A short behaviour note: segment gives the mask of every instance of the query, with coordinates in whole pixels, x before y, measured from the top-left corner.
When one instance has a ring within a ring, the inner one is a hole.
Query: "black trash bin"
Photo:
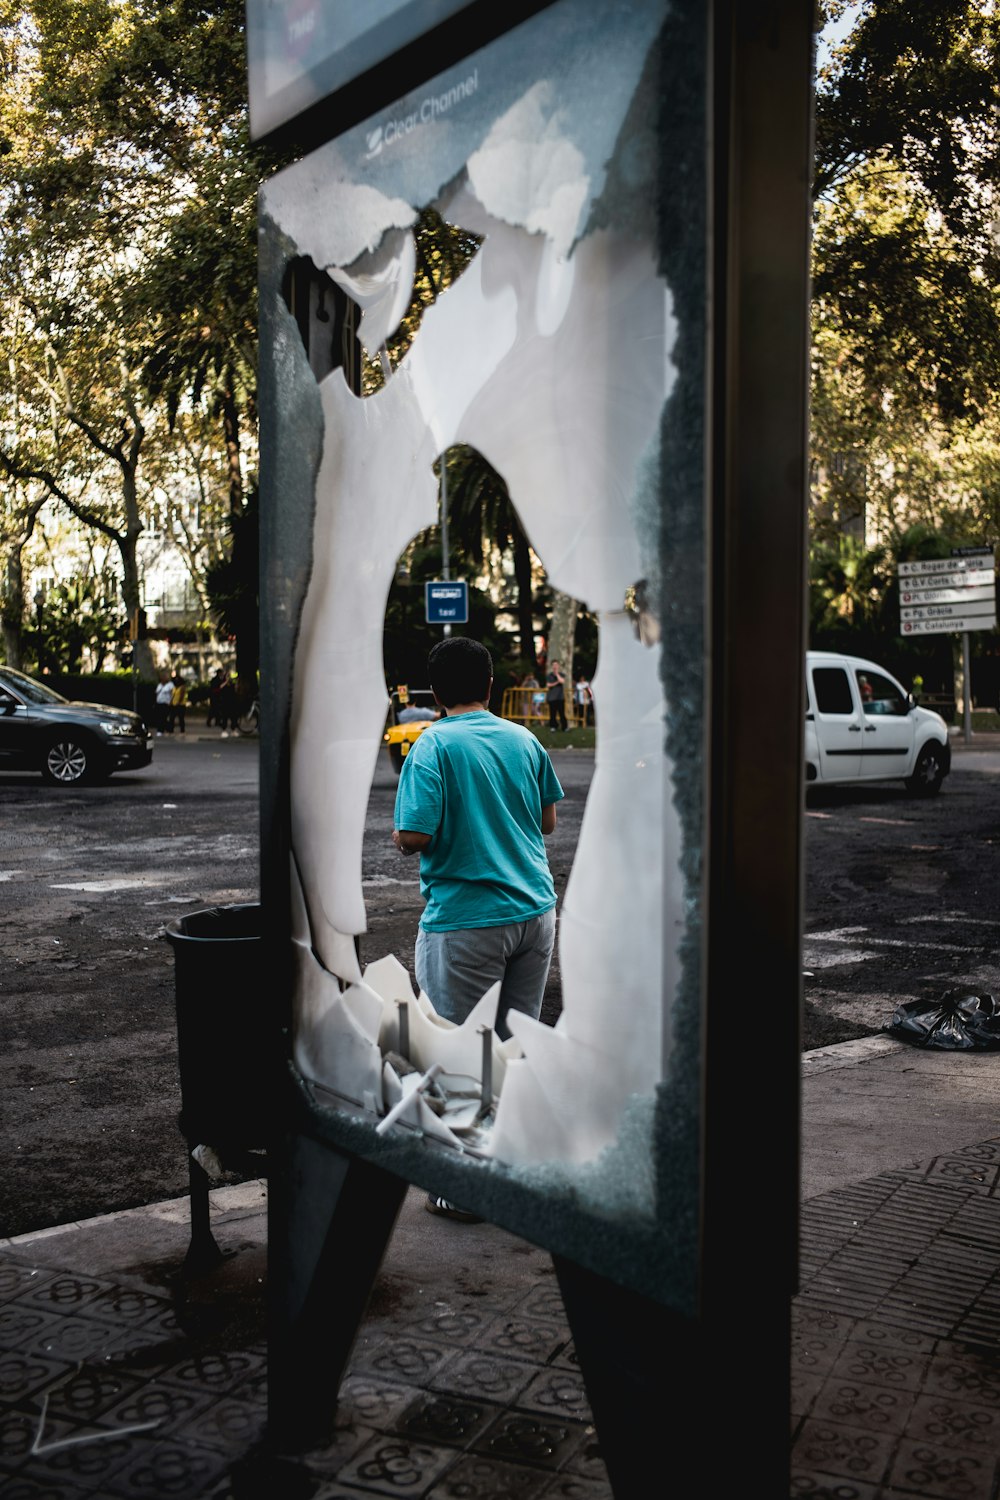
[[[264,1171],[264,1157],[251,1154],[266,1149],[273,1112],[275,1051],[261,932],[261,907],[256,902],[202,909],[168,924],[165,934],[174,951],[176,1016],[181,1099],[180,1129],[188,1145],[191,1194],[192,1241],[188,1256],[188,1267],[211,1264],[221,1256],[209,1229],[208,1176],[190,1152],[199,1146],[212,1147],[223,1166],[246,1175]]]

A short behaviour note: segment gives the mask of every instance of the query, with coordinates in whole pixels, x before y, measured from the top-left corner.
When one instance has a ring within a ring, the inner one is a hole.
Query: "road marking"
[[[24,874],[25,872],[17,870],[10,871],[0,871],[0,882],[6,882],[16,878]]]
[[[52,884],[50,888],[78,892],[105,893],[148,886],[152,883],[147,877],[122,877],[117,879],[109,879],[68,883],[62,883]]]
[[[936,942],[918,942],[899,939],[882,938],[869,935],[866,940],[875,948],[902,948],[912,951],[920,951],[966,953],[968,950],[966,945],[952,944]],[[837,934],[814,933],[804,935],[803,948],[807,951],[809,942],[839,942],[844,940]],[[850,950],[852,957],[842,961],[858,961],[852,956],[860,950]]]

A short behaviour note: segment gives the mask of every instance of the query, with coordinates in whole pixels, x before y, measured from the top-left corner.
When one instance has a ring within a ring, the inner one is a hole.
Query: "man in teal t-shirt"
[[[487,711],[494,671],[490,654],[480,642],[451,636],[435,645],[428,659],[430,685],[445,716],[422,733],[403,762],[395,807],[393,841],[404,854],[420,853],[420,884],[426,904],[417,936],[416,978],[439,1014],[460,1024],[493,982],[503,981],[497,1017],[497,1034],[507,1037],[506,1013],[513,1008],[538,1018],[554,945],[556,897],[543,839],[556,828],[556,804],[564,795],[546,752],[532,733]]]

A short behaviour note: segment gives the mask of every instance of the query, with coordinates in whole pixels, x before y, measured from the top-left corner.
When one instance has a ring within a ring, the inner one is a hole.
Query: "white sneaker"
[[[229,737],[227,731],[222,731],[220,738],[225,739]]]

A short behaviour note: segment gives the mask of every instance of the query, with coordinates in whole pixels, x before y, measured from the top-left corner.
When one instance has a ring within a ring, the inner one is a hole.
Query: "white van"
[[[805,758],[807,784],[839,784],[867,780],[903,779],[909,791],[919,795],[937,794],[952,762],[947,726],[939,714],[916,705],[912,696],[884,669],[865,659],[833,653],[808,651],[806,659],[806,691]]]

